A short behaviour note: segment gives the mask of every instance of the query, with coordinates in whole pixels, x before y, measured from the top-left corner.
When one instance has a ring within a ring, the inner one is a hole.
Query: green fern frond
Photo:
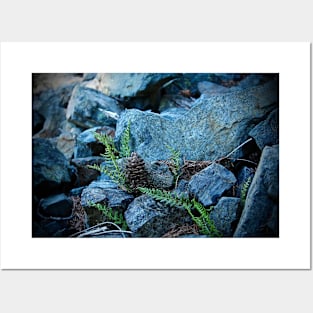
[[[123,172],[120,168],[117,162],[119,153],[114,144],[113,138],[105,134],[94,133],[94,135],[97,141],[103,144],[105,148],[105,152],[103,154],[99,154],[105,159],[106,165],[104,166],[100,166],[95,164],[93,165],[88,165],[88,168],[94,169],[109,176],[111,179],[121,187],[129,191],[129,188],[125,185],[126,178]]]
[[[159,190],[159,189],[139,187],[138,188],[141,192],[148,195],[152,197],[156,200],[164,203],[173,207],[178,206],[176,207],[181,207],[187,210],[192,219],[196,224],[199,228],[199,232],[206,235],[210,235],[212,237],[220,237],[221,235],[210,218],[208,212],[202,204],[198,202],[194,199],[190,200],[187,198],[173,194],[168,191]],[[199,217],[195,216],[192,211],[194,208],[200,215]]]
[[[127,230],[128,227],[126,222],[123,216],[123,214],[103,204],[97,203],[88,202],[88,205],[97,209],[103,213],[104,215],[108,220],[109,221],[114,223],[120,226],[122,230]]]
[[[121,157],[130,157],[131,153],[130,144],[130,119],[126,128],[121,137],[120,152]]]
[[[248,191],[251,184],[252,179],[251,176],[245,181],[245,182],[242,187],[241,192],[240,198],[241,202],[241,206],[244,207]]]
[[[172,171],[174,176],[175,186],[176,186],[180,175],[181,163],[181,157],[180,152],[175,150],[175,149],[168,145],[166,145],[167,149],[169,150],[171,154],[170,158],[170,162],[172,165]]]

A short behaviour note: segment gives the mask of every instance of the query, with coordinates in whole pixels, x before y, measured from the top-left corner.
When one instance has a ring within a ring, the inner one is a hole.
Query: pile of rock
[[[33,98],[33,237],[70,236],[81,229],[82,224],[87,228],[107,221],[103,213],[89,204],[96,203],[104,204],[123,215],[128,225],[127,237],[165,237],[176,232],[181,237],[198,237],[192,219],[186,210],[180,207],[171,207],[142,194],[130,193],[122,189],[106,175],[87,167],[94,164],[101,165],[104,161],[100,154],[104,152],[104,146],[95,140],[94,132],[102,133],[112,137],[118,150],[121,145],[121,139],[129,124],[130,130],[130,150],[136,152],[144,161],[152,187],[194,198],[210,211],[210,217],[223,237],[277,237],[279,233],[278,203],[279,195],[278,180],[279,164],[278,119],[278,75],[261,74],[99,74],[53,74],[34,77]],[[180,152],[181,168],[194,165],[194,171],[189,170],[189,175],[176,176],[168,161],[171,157],[171,149]],[[79,221],[80,229],[75,227],[74,219]],[[121,169],[126,160],[120,159]],[[113,235],[108,232],[104,237]],[[78,211],[77,202],[81,206]]]

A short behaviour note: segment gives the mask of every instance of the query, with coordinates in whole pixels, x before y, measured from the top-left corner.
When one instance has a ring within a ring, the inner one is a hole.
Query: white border
[[[1,43],[1,268],[6,269],[310,269],[310,63],[310,43]],[[31,238],[31,72],[217,72],[273,72],[280,73],[280,239],[271,239],[224,238],[218,239],[107,239]]]

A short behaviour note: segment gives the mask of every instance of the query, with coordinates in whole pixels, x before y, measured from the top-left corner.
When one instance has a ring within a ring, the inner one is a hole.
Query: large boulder
[[[240,91],[226,93],[226,94],[210,96],[202,95],[195,103],[193,107],[179,118],[173,120],[164,118],[159,114],[132,109],[124,111],[117,123],[116,130],[116,142],[119,146],[122,135],[130,120],[131,146],[132,150],[138,152],[144,159],[151,160],[155,160],[166,159],[170,157],[170,152],[167,146],[171,146],[175,150],[180,151],[183,157],[190,160],[215,160],[224,156],[233,150],[247,139],[249,131],[259,122],[265,119],[266,115],[277,105],[278,98],[277,81],[273,80],[265,84]],[[236,156],[241,156],[239,149]]]
[[[267,146],[264,149],[256,172],[248,191],[244,209],[233,237],[276,237],[279,235],[278,214],[279,186],[279,146],[276,145],[271,147]]]

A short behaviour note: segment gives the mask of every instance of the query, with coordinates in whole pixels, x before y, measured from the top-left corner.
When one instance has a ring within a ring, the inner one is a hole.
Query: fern
[[[97,203],[88,202],[88,205],[97,209],[102,212],[103,212],[104,216],[111,222],[112,222],[120,226],[122,230],[127,230],[128,227],[126,222],[123,216],[123,214],[103,204]]]
[[[247,195],[251,182],[252,178],[251,179],[251,175],[245,182],[242,187],[241,192],[240,199],[242,208],[243,207],[244,207]]]
[[[130,119],[126,128],[121,137],[120,154],[121,157],[130,157],[131,153],[130,144]]]
[[[174,174],[175,186],[176,186],[180,175],[180,171],[181,159],[180,152],[175,150],[175,149],[168,145],[166,145],[167,149],[171,152],[170,163],[173,165],[172,170],[173,176]]]
[[[171,206],[173,207],[175,206],[182,207],[187,210],[192,219],[198,227],[201,234],[209,235],[212,237],[220,237],[221,235],[210,218],[208,212],[202,204],[198,202],[194,199],[190,200],[187,198],[173,194],[168,191],[164,191],[159,189],[152,189],[141,187],[137,187],[141,192],[148,195],[152,197],[156,200]],[[195,216],[192,211],[195,209],[201,216]]]
[[[117,162],[119,153],[115,146],[112,138],[106,134],[95,133],[94,135],[97,141],[101,142],[105,147],[105,151],[103,154],[99,154],[105,159],[106,165],[104,166],[100,166],[95,164],[93,165],[88,165],[88,168],[96,170],[107,175],[116,183],[121,187],[125,187],[127,191],[128,189],[125,183],[126,179],[124,173],[120,168]]]

